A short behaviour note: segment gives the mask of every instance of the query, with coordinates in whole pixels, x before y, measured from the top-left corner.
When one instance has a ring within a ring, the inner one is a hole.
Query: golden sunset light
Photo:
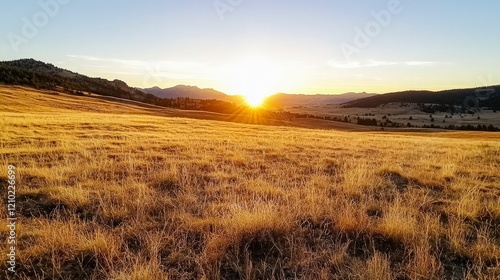
[[[117,0],[95,1],[48,0],[28,1],[5,0],[0,3],[0,184],[0,279],[123,280],[261,280],[383,280],[500,279],[500,15],[500,1],[324,0],[261,1],[257,0]]]

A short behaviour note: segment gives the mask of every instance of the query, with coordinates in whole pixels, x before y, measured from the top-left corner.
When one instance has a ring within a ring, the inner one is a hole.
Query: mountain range
[[[156,86],[151,88],[141,89],[140,90],[146,93],[152,94],[160,98],[182,98],[205,99],[216,99],[226,101],[230,101],[230,96],[222,92],[212,89],[202,89],[196,86],[178,85],[173,87],[161,89],[161,88]]]
[[[264,103],[268,106],[277,107],[284,107],[305,104],[340,104],[362,98],[364,98],[376,95],[377,94],[359,93],[331,94],[332,95],[324,94],[309,95],[307,94],[295,94],[277,93],[266,98]],[[244,103],[244,97],[237,95],[229,95],[219,91],[210,88],[202,89],[195,86],[179,85],[177,86],[163,89],[156,87],[140,89],[142,91],[160,98],[176,98],[180,97],[198,99],[214,99],[237,103]]]
[[[229,95],[213,89],[203,89],[195,86],[179,85],[174,87],[162,89],[158,87],[143,89],[134,88],[129,86],[123,81],[116,79],[112,81],[100,78],[93,78],[60,68],[53,65],[32,59],[20,59],[20,60],[0,62],[0,83],[11,85],[22,85],[36,88],[57,90],[80,94],[86,92],[155,104],[161,103],[163,99],[187,98],[202,100],[218,100],[238,104],[245,102],[242,96]],[[383,94],[355,93],[349,93],[334,95],[318,95],[277,93],[268,97],[265,102],[272,107],[286,107],[307,104],[340,104],[344,107],[375,107],[390,103],[420,103],[446,105],[457,105],[489,107],[495,109],[500,109],[500,85],[495,86],[464,89],[456,89],[440,91],[406,91]]]

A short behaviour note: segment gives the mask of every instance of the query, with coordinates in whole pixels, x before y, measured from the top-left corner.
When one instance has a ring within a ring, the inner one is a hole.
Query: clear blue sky
[[[302,0],[275,1],[271,0],[145,0],[141,1],[107,0],[4,0],[0,5],[0,60],[12,60],[22,58],[34,58],[87,75],[123,80],[135,87],[149,87],[155,85],[163,87],[185,84],[216,88],[231,94],[276,91],[292,93],[340,93],[352,91],[381,92],[410,89],[440,89],[500,84],[500,0],[473,1],[441,0],[359,0]],[[380,11],[385,15],[377,24],[373,12]],[[361,37],[368,36],[368,40],[355,41]],[[49,3],[49,9],[43,7],[43,3]],[[26,25],[36,26],[36,32]],[[358,35],[360,29],[366,35]]]

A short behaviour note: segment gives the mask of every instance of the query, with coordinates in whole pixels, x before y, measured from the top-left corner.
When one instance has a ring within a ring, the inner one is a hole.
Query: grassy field
[[[464,125],[474,125],[472,126],[482,125],[500,127],[500,112],[495,112],[491,110],[482,110],[474,114],[466,113],[457,113],[453,114],[441,112],[431,114],[421,111],[417,104],[413,104],[409,103],[404,106],[400,106],[400,104],[387,104],[374,108],[341,108],[340,105],[307,105],[295,106],[284,109],[294,113],[303,113],[321,116],[340,117],[349,116],[350,121],[356,123],[356,117],[367,119],[375,119],[380,122],[385,122],[384,117],[392,121],[405,125],[409,123],[413,126],[421,127],[425,125],[429,126],[434,125],[444,127],[451,125],[459,126]]]
[[[17,277],[21,279],[443,279],[499,279],[500,273],[500,135],[492,133],[441,133],[431,134],[352,132],[244,124],[187,118],[178,111],[35,91],[24,88],[0,87],[0,180],[5,191],[8,164],[16,165],[17,177]],[[2,278],[10,277],[6,267],[7,242],[2,242]],[[2,225],[0,232],[2,240],[7,240],[8,228]],[[5,201],[0,217],[4,221],[7,216]]]

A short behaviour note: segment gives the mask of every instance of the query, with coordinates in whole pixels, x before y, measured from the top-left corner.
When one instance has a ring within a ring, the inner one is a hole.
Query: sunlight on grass
[[[7,164],[16,164],[19,171],[18,209],[19,213],[19,275],[21,279],[219,279],[389,279],[393,278],[426,279],[458,278],[495,279],[499,276],[499,192],[500,144],[497,140],[466,133],[454,138],[372,133],[359,133],[251,125],[157,116],[140,108],[101,103],[91,99],[46,95],[36,92],[12,92],[2,89],[0,96],[16,93],[18,98],[8,103],[1,97],[0,169],[6,170]],[[5,240],[8,234],[7,227],[1,227],[0,234]],[[0,218],[6,219],[5,211],[1,211]]]

